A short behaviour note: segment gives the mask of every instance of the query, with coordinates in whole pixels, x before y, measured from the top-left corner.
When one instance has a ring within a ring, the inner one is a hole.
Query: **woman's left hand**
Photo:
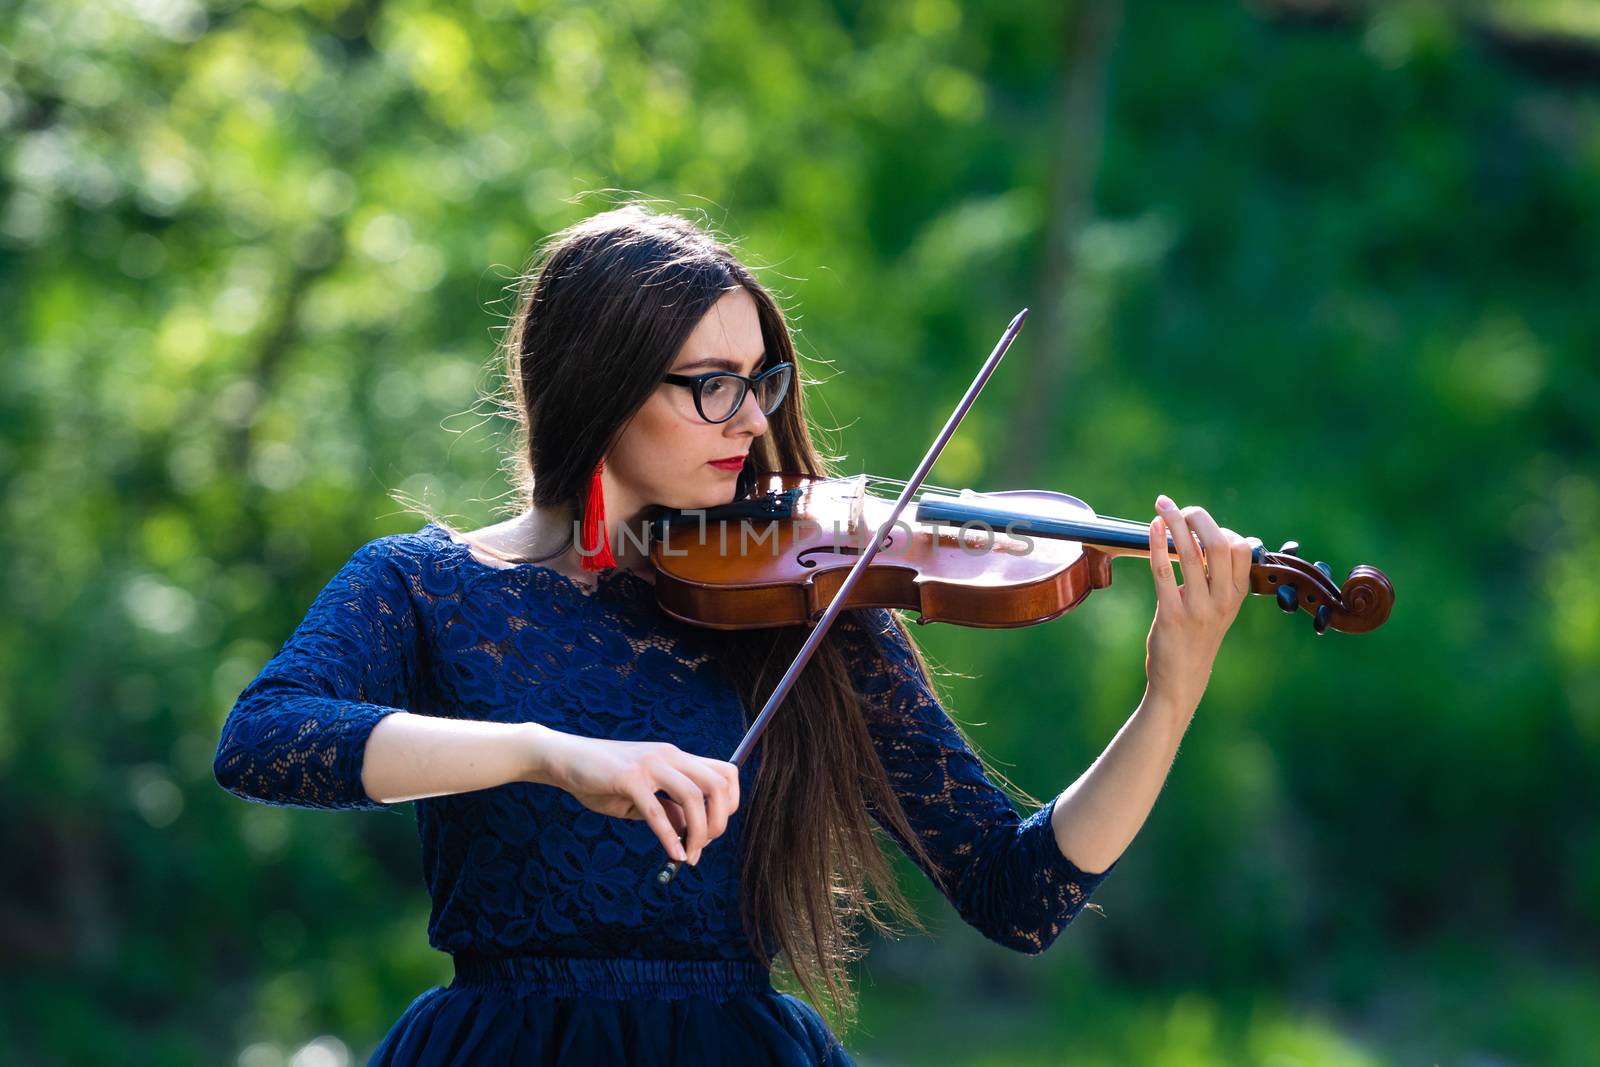
[[[1261,545],[1259,538],[1246,538],[1218,525],[1202,506],[1190,506],[1180,510],[1165,494],[1157,499],[1157,517],[1150,525],[1150,557],[1157,593],[1157,610],[1147,642],[1147,675],[1151,694],[1189,716],[1199,705],[1220,644],[1248,592],[1253,547]],[[1167,546],[1169,529],[1182,567],[1183,583],[1179,586]]]

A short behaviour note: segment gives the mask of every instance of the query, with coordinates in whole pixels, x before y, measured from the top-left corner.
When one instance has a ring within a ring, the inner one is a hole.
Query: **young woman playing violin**
[[[454,981],[418,995],[374,1051],[370,1064],[851,1063],[834,1030],[810,1002],[774,990],[769,971],[779,961],[842,1029],[852,1003],[846,964],[858,954],[854,922],[913,917],[872,832],[880,825],[974,927],[1008,948],[1041,953],[1079,912],[1145,822],[1204,690],[1220,643],[1246,596],[1252,546],[1201,509],[1158,498],[1148,533],[1156,599],[1143,700],[1094,765],[1041,810],[1019,814],[934,697],[925,662],[899,616],[887,609],[847,608],[837,616],[753,755],[739,767],[726,760],[807,634],[802,626],[726,631],[684,624],[656,605],[649,554],[626,532],[654,509],[722,506],[764,472],[832,473],[810,437],[800,370],[782,311],[749,270],[691,221],[630,206],[592,217],[557,235],[524,282],[504,350],[522,507],[514,519],[472,532],[437,522],[365,543],[321,592],[292,636],[237,699],[222,732],[214,773],[227,790],[260,802],[362,811],[414,801],[432,907],[429,943],[453,957]],[[687,862],[670,883],[655,877],[666,858]],[[1185,580],[1177,584],[1167,544],[1170,530]]]

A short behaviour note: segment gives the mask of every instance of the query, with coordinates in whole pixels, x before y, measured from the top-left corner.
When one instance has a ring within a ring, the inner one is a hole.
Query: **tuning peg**
[[[1291,584],[1283,584],[1276,589],[1276,599],[1281,609],[1289,614],[1298,610],[1298,594],[1295,586]]]
[[[1278,554],[1294,556],[1298,556],[1300,546],[1298,541],[1291,540],[1284,542],[1282,547],[1278,550]]]
[[[1313,620],[1314,630],[1319,635],[1325,632],[1331,620],[1332,606],[1325,602],[1317,607]]]
[[[1328,578],[1330,582],[1334,581],[1332,569],[1328,563],[1321,561],[1314,562],[1314,567],[1320,571]]]

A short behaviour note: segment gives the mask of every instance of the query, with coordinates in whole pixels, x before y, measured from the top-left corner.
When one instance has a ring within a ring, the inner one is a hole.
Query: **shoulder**
[[[421,572],[425,564],[441,555],[451,544],[450,532],[430,522],[417,530],[384,535],[370,539],[355,549],[343,568],[391,584]]]
[[[530,546],[538,543],[529,515],[525,514],[471,531],[442,530],[435,524],[434,529],[479,563],[491,569],[508,569],[536,557]]]
[[[363,558],[374,559],[386,556],[405,557],[436,555],[452,547],[470,551],[475,555],[518,554],[525,543],[521,517],[473,530],[461,530],[431,519],[417,530],[384,535],[371,539],[357,549],[355,555]]]
[[[550,558],[552,552],[542,547],[548,542],[537,514],[525,512],[510,519],[474,530],[467,531],[441,528],[438,524],[431,524],[431,531],[484,566],[493,569],[509,569],[523,563],[536,562],[545,569],[561,571],[559,564]]]
[[[485,550],[492,554],[518,556],[524,554],[529,543],[529,516],[525,514],[471,531],[451,531],[455,539],[471,547]]]

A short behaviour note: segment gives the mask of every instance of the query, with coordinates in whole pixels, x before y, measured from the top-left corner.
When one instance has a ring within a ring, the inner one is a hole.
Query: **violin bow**
[[[730,760],[736,767],[742,765],[767,727],[776,710],[793,685],[848,599],[852,589],[890,535],[901,514],[972,405],[1024,323],[1029,311],[1025,307],[1013,319],[902,491],[871,544],[856,561],[790,666],[747,731]],[[657,875],[658,883],[665,885],[674,878],[680,867],[679,861],[669,860]]]

